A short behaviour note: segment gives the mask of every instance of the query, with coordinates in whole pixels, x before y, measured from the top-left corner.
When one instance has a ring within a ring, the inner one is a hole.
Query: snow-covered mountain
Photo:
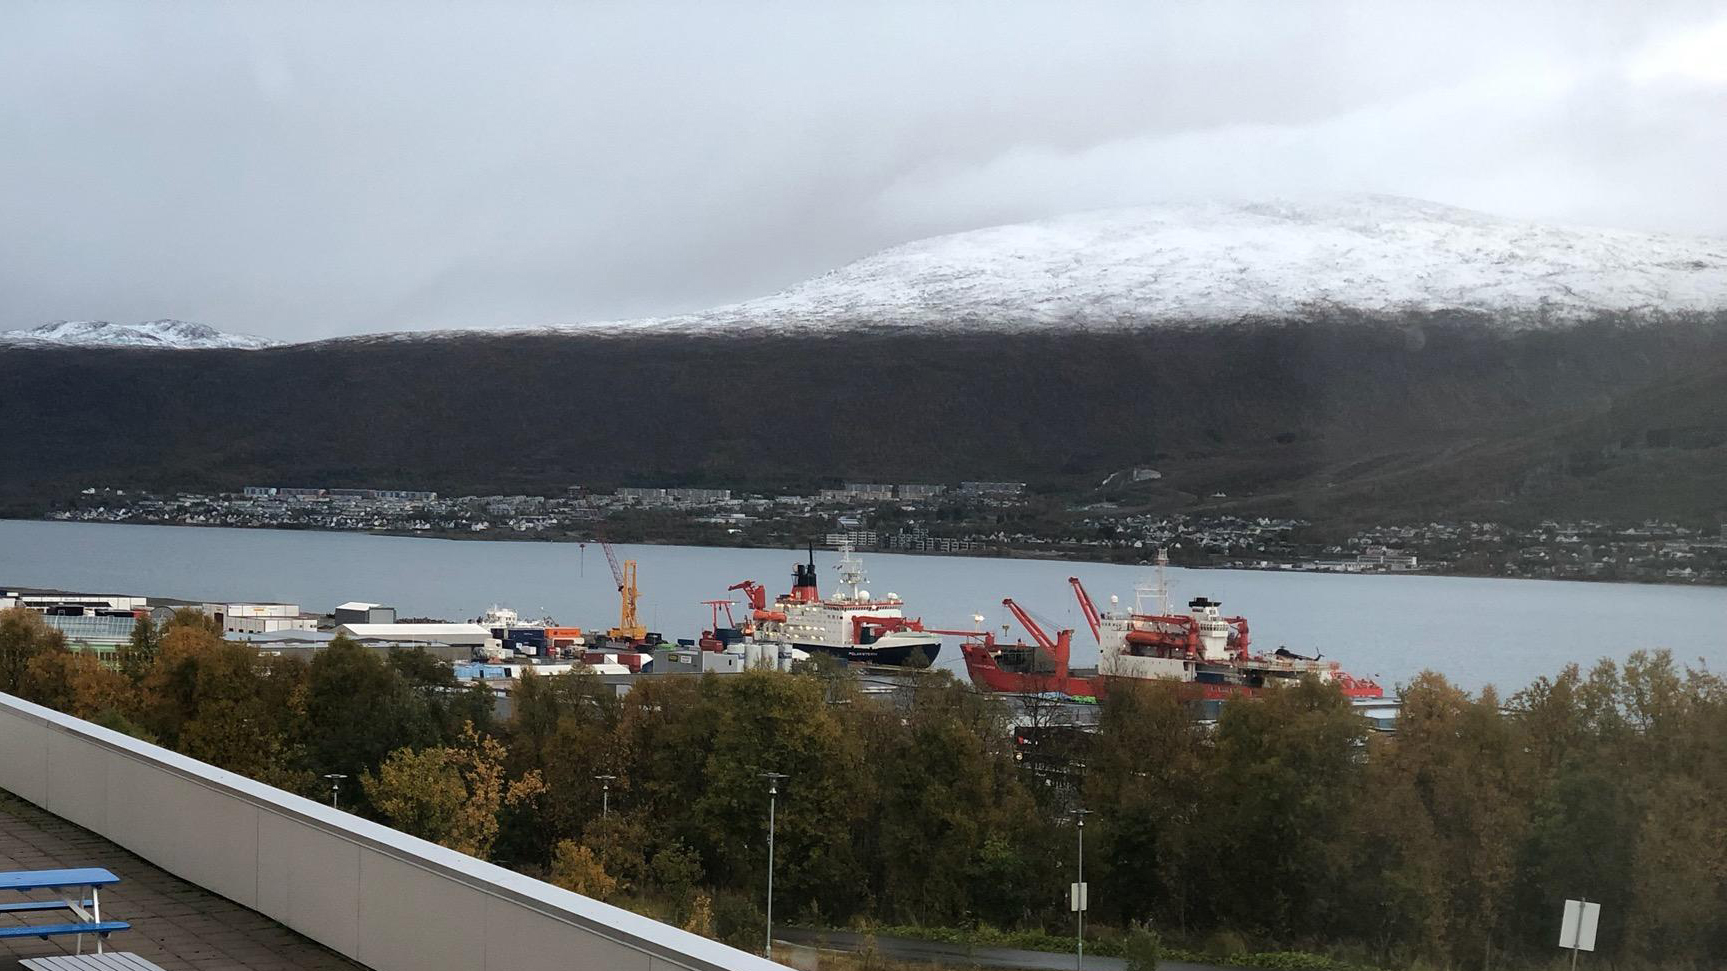
[[[802,328],[896,325],[920,327],[1137,326],[1299,317],[1339,309],[1375,315],[1456,310],[1482,314],[1513,327],[1561,324],[1612,312],[1643,316],[1727,309],[1727,240],[1532,224],[1417,200],[1379,196],[1358,196],[1318,203],[1186,204],[1099,211],[940,236],[894,247],[767,297],[686,315],[574,327],[624,330]]]
[[[1514,329],[1568,324],[1608,314],[1648,321],[1675,314],[1727,312],[1727,239],[1547,225],[1513,220],[1420,200],[1368,195],[1307,202],[1190,203],[1095,211],[951,234],[895,246],[769,296],[685,315],[482,331],[404,332],[341,339],[360,344],[519,333],[638,334],[652,332],[838,331],[866,327],[903,327],[924,330],[1007,330],[1056,327],[1119,328],[1301,319],[1332,312],[1391,318],[1408,313],[1462,312]],[[15,343],[182,348],[261,348],[273,342],[172,319],[133,325],[65,320],[31,330],[0,333],[0,345]]]
[[[24,344],[82,346],[141,347],[169,349],[254,349],[275,346],[275,342],[252,336],[226,333],[202,324],[169,319],[162,319],[133,324],[118,324],[105,321],[56,321],[32,329],[0,332],[0,344]]]

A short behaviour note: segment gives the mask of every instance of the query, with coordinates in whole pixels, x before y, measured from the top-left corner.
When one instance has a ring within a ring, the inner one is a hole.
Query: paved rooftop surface
[[[246,908],[171,875],[107,841],[0,790],[0,871],[103,867],[120,877],[120,884],[101,890],[103,918],[130,922],[132,929],[109,937],[106,949],[136,953],[170,971],[366,971],[363,967]],[[22,959],[75,952],[76,938],[0,939],[0,971],[16,971]],[[0,924],[53,923],[62,915],[0,915]],[[86,950],[92,950],[92,939],[85,939]]]

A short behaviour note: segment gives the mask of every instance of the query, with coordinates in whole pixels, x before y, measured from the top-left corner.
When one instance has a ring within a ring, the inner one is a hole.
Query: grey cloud
[[[1718,7],[1626,3],[1006,4],[258,4],[9,3],[0,16],[0,330],[62,317],[130,320],[174,316],[285,340],[378,330],[571,322],[683,311],[758,295],[908,238],[1075,209],[1182,198],[1363,190],[1408,194],[1530,218],[1727,235],[1727,190],[1717,163],[1727,145],[1727,80],[1647,67],[1679,38],[1709,37]]]

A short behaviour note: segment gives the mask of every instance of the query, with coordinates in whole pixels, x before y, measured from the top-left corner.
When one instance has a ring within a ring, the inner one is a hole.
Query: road
[[[875,948],[881,955],[898,961],[943,963],[967,967],[1021,969],[1028,971],[1072,971],[1075,967],[1074,954],[991,947],[976,947],[910,938],[873,936]],[[785,927],[776,930],[776,941],[832,950],[855,952],[863,948],[870,935],[844,931],[829,931]],[[1125,971],[1126,961],[1120,958],[1089,955],[1084,958],[1083,971]],[[1238,971],[1214,966],[1165,961],[1159,963],[1159,971]]]

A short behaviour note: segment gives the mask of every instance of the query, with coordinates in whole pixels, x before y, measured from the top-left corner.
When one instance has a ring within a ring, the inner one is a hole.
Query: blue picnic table
[[[61,923],[0,927],[0,939],[77,935],[80,953],[84,934],[96,935],[97,953],[101,953],[103,941],[109,933],[130,929],[129,922],[101,920],[100,888],[120,882],[120,878],[105,868],[75,868],[67,869],[0,872],[0,891],[11,890],[23,894],[48,891],[55,899],[42,899],[0,904],[0,914],[12,915],[67,910],[77,919]]]

